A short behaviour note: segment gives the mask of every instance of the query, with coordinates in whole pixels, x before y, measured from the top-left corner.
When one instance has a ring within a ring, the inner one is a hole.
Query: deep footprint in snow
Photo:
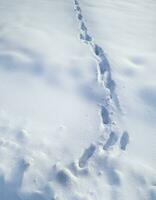
[[[87,33],[85,35],[85,41],[89,42],[93,40],[92,39],[91,36]]]
[[[105,57],[104,54],[103,49],[99,46],[96,44],[95,43],[94,49],[94,53],[101,58]]]
[[[114,93],[116,85],[115,84],[114,80],[112,80],[111,75],[110,77],[110,73],[108,77],[107,76],[106,86],[110,91],[112,95]]]
[[[86,42],[88,42],[92,41],[91,35],[90,37],[87,33],[83,34],[80,34],[80,39]]]
[[[111,147],[112,146],[117,142],[118,138],[117,134],[115,132],[111,132],[111,134],[110,134],[108,139],[106,143],[103,148],[104,150],[108,150],[110,146]]]
[[[120,141],[120,148],[125,151],[128,143],[129,143],[129,134],[125,131],[122,135]]]
[[[65,170],[61,170],[57,172],[56,179],[61,185],[65,186],[69,185],[71,181],[70,177]]]
[[[110,123],[110,119],[108,110],[103,106],[101,108],[101,113],[103,124],[109,124]]]
[[[80,14],[78,14],[78,19],[81,20],[82,20],[83,16]]]
[[[77,5],[76,10],[79,12],[81,12],[81,8],[78,6]]]
[[[103,61],[100,61],[99,65],[100,71],[100,73],[103,74],[107,71],[108,71],[108,70],[110,67],[107,59],[105,57],[101,60]]]
[[[75,1],[75,5],[79,5],[78,1],[76,0]]]
[[[95,145],[93,144],[91,144],[89,148],[85,149],[85,150],[80,159],[79,160],[79,167],[81,168],[85,167],[85,166],[87,163],[89,159],[94,153],[96,149]]]
[[[83,21],[81,24],[81,30],[86,31],[87,31],[87,27],[85,25]]]

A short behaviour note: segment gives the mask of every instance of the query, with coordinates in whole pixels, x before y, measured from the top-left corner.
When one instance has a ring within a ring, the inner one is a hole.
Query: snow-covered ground
[[[0,0],[0,200],[131,200],[156,200],[156,194],[156,89],[156,41],[155,37],[156,33],[156,0],[117,0],[55,0]]]

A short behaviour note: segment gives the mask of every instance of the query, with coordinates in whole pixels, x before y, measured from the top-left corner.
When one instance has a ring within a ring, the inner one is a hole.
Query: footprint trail
[[[82,13],[82,9],[81,8],[78,0],[74,0],[74,9],[76,13],[77,19],[79,23],[80,36],[80,40],[81,40],[86,44],[89,46],[97,63],[97,80],[100,87],[105,91],[103,99],[104,99],[102,105],[100,105],[100,108],[101,112],[100,112],[102,124],[104,128],[105,132],[104,135],[107,135],[107,140],[103,145],[103,150],[107,150],[117,143],[117,142],[119,138],[121,136],[120,143],[120,146],[119,144],[121,150],[126,150],[126,147],[129,142],[129,134],[126,132],[119,130],[115,122],[117,121],[118,116],[118,112],[120,109],[120,104],[115,90],[116,86],[115,82],[112,77],[111,67],[106,55],[102,47],[99,45],[95,43],[94,39],[89,32]],[[120,132],[123,132],[122,137],[121,135]],[[85,149],[84,156],[86,151]],[[82,158],[81,156],[80,161]]]

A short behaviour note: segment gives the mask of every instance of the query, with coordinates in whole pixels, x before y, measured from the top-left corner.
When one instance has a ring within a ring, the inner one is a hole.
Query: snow
[[[156,6],[155,1],[123,1],[121,0],[116,2],[114,1],[90,1],[90,2],[83,0],[83,8],[86,20],[91,31],[97,42],[105,49],[111,64],[115,81],[116,81],[118,86],[117,91],[123,109],[126,126],[130,133],[132,141],[134,145],[130,145],[129,149],[133,155],[138,153],[138,156],[150,163],[154,168],[155,142],[156,137],[155,132],[156,128],[154,123],[156,118],[155,111],[156,106],[154,102],[156,92],[155,89],[155,65],[156,61],[155,50],[156,52],[155,39],[156,30],[155,27],[156,17],[155,12]],[[145,148],[145,146],[150,146],[150,148]],[[99,8],[97,13],[97,7]]]
[[[71,1],[29,0],[0,0],[0,200],[99,200],[103,199],[112,200],[156,200],[156,149],[155,145],[156,137],[156,83],[155,79],[156,49],[155,42],[156,4],[154,0],[121,0],[117,1],[111,0],[75,0]]]

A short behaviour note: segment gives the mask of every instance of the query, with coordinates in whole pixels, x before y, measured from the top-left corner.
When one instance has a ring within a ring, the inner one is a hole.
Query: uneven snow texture
[[[156,70],[156,27],[156,0],[65,0],[0,0],[0,200],[131,200],[156,200],[156,149],[155,145],[156,137],[156,82],[155,78]]]

